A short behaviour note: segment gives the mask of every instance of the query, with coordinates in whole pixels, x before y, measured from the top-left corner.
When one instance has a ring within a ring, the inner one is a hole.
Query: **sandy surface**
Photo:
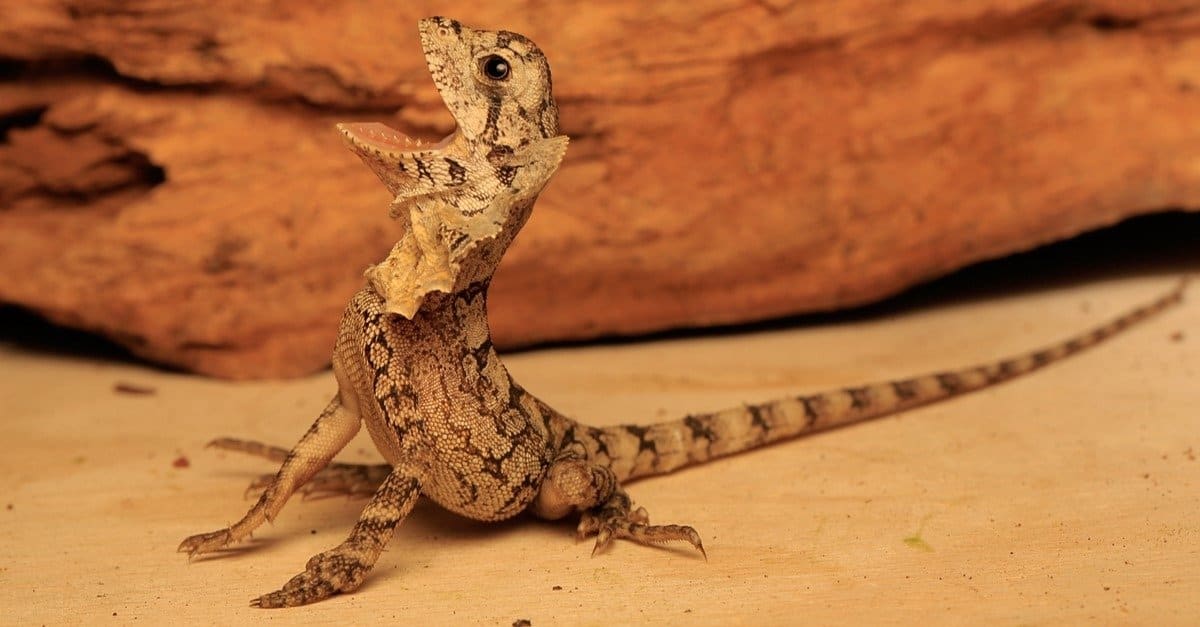
[[[269,611],[248,608],[248,599],[282,585],[312,555],[341,541],[364,503],[338,498],[292,503],[244,549],[191,563],[173,551],[182,537],[232,522],[250,505],[241,494],[250,478],[274,469],[263,461],[203,449],[212,436],[232,435],[289,445],[302,433],[334,389],[331,374],[287,382],[232,384],[167,372],[105,354],[13,338],[0,347],[3,453],[0,457],[0,604],[4,623],[161,623],[168,615],[184,622],[464,622],[507,625],[526,618],[534,624],[725,623],[944,621],[1185,623],[1200,610],[1200,289],[1193,287],[1190,301],[1092,351],[1024,379],[953,401],[633,484],[632,493],[656,521],[694,524],[708,548],[708,562],[687,550],[621,544],[590,558],[591,544],[574,542],[572,526],[521,518],[497,526],[466,521],[423,503],[402,526],[361,591],[300,609]],[[921,303],[732,334],[521,353],[507,360],[519,381],[559,409],[595,424],[670,418],[686,412],[973,363],[1063,338],[1162,293],[1174,280],[1167,271],[981,294],[955,291]],[[341,459],[377,460],[369,441],[360,436]],[[116,391],[119,385],[147,388],[149,395]]]

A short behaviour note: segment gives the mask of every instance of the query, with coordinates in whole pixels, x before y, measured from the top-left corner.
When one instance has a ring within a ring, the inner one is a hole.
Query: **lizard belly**
[[[547,450],[548,436],[536,408],[527,405],[524,391],[510,382],[505,371],[502,376],[480,376],[490,368],[472,368],[468,363],[459,374],[466,376],[447,376],[459,369],[443,366],[438,373],[426,373],[416,383],[420,428],[406,431],[411,443],[426,461],[428,476],[422,491],[440,505],[459,514],[481,520],[497,520],[510,517],[522,511],[535,498],[542,477],[549,464]]]
[[[383,314],[378,296],[365,289],[352,301],[334,359],[343,397],[352,397],[376,447],[389,463],[419,469],[423,494],[451,511],[479,520],[501,520],[521,512],[534,498],[551,457],[548,430],[539,404],[511,380],[486,337],[463,345],[459,339],[472,334],[437,332],[440,327],[424,324],[424,319],[408,320]]]

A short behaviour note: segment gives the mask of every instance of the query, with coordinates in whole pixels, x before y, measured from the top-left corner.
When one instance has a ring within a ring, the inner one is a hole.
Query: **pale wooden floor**
[[[423,504],[402,527],[361,591],[300,609],[269,612],[246,607],[249,598],[283,584],[312,555],[341,541],[362,504],[342,499],[292,503],[242,551],[191,563],[173,551],[182,537],[233,521],[249,505],[241,491],[253,475],[274,469],[267,463],[202,448],[216,434],[292,443],[333,392],[331,374],[283,383],[230,384],[160,371],[119,360],[66,356],[12,343],[0,348],[0,441],[0,602],[6,623],[159,623],[167,619],[228,625],[275,619],[286,623],[373,622],[509,624],[524,617],[535,625],[653,623],[1003,622],[1188,623],[1200,611],[1200,285],[1189,302],[1093,351],[1019,381],[950,402],[635,484],[631,492],[657,522],[690,523],[700,530],[709,553],[708,563],[689,551],[619,544],[606,554],[590,557],[590,543],[575,543],[571,526],[522,519],[499,525],[470,523]],[[1175,279],[1165,272],[978,297],[794,328],[638,344],[550,350],[515,355],[508,361],[518,380],[558,408],[594,424],[652,419],[794,393],[972,363],[1039,345],[1086,328],[1166,290]],[[368,439],[351,445],[344,459],[375,460]],[[117,382],[153,387],[153,396],[115,393]]]

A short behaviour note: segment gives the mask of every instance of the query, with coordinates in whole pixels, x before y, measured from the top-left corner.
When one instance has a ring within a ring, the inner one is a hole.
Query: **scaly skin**
[[[622,483],[798,436],[908,409],[1009,380],[1096,344],[1180,300],[1183,285],[1157,301],[1059,345],[982,366],[751,405],[646,426],[588,427],[561,415],[513,382],[492,345],[487,324],[487,291],[491,276],[565,152],[546,59],[532,42],[515,33],[475,31],[443,17],[420,22],[421,41],[436,85],[459,126],[453,135],[433,147],[414,142],[379,124],[338,125],[352,147],[395,195],[391,213],[409,227],[386,260],[367,271],[367,285],[348,303],[332,357],[339,392],[292,450],[225,438],[211,443],[220,448],[256,454],[281,463],[280,471],[251,484],[263,493],[242,520],[222,530],[186,538],[178,549],[193,556],[214,551],[243,539],[265,521],[272,520],[293,493],[373,495],[345,542],[315,557],[281,589],[251,601],[258,607],[296,606],[359,587],[394,531],[422,494],[451,511],[479,520],[502,520],[526,510],[549,520],[580,512],[579,534],[598,536],[593,553],[620,537],[644,543],[684,541],[704,552],[699,533],[685,525],[650,525],[644,508],[634,509]],[[364,424],[388,464],[360,465],[329,463]]]

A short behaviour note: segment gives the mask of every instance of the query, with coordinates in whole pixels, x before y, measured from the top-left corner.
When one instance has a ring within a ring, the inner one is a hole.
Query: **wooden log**
[[[861,0],[787,3],[722,0],[645,4],[625,0],[609,3],[483,3],[459,11],[471,24],[526,32],[552,59],[565,132],[574,138],[566,161],[498,275],[492,295],[494,336],[504,346],[755,320],[871,302],[971,263],[1054,241],[1140,213],[1200,205],[1200,15],[1189,2],[1050,1],[883,3]],[[382,257],[398,233],[386,217],[386,193],[331,131],[336,120],[384,121],[417,136],[438,137],[453,129],[423,66],[414,26],[427,7],[381,0],[350,3],[295,2],[32,0],[5,10],[0,37],[0,300],[37,310],[55,321],[104,333],[150,359],[217,376],[243,378],[299,375],[326,365],[338,315],[366,265]]]

